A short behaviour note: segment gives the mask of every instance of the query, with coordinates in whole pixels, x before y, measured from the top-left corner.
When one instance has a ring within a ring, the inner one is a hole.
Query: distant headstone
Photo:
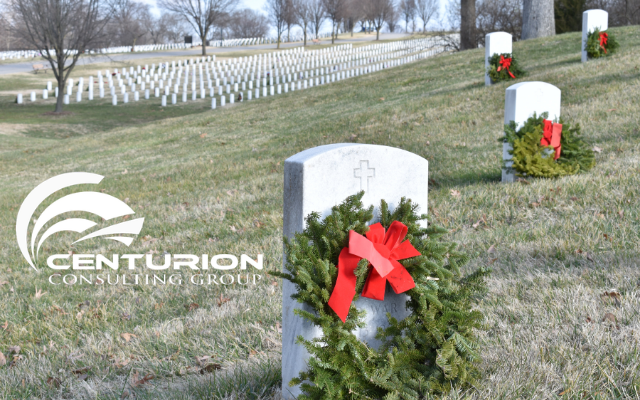
[[[332,144],[306,150],[287,159],[284,168],[284,234],[290,238],[297,232],[301,232],[305,226],[304,218],[312,212],[319,212],[323,218],[330,214],[332,207],[340,203],[348,196],[364,190],[365,194],[362,200],[365,206],[373,205],[379,213],[380,199],[385,199],[393,210],[403,196],[417,203],[422,211],[426,213],[428,198],[428,161],[418,155],[392,147],[362,144]],[[282,392],[285,399],[292,399],[300,394],[300,387],[289,388],[288,383],[304,369],[309,355],[303,347],[295,343],[297,336],[301,335],[308,340],[321,334],[320,329],[295,315],[292,309],[300,308],[310,311],[308,307],[290,298],[295,291],[295,285],[285,279],[283,289],[283,305]],[[409,315],[405,305],[408,295],[396,294],[387,286],[384,302],[361,297],[355,303],[356,307],[367,309],[366,327],[355,332],[358,338],[376,349],[381,343],[375,339],[377,328],[388,326],[386,312],[400,320]]]
[[[545,112],[548,112],[548,119],[555,120],[559,119],[560,115],[561,95],[561,90],[550,84],[543,82],[523,82],[512,85],[506,89],[505,100],[505,106],[504,125],[508,124],[514,120],[518,129],[523,126],[527,119],[533,116],[534,112],[538,116]],[[515,172],[511,167],[511,156],[508,152],[512,150],[511,146],[507,143],[503,143],[503,158],[506,167],[502,171],[502,182],[514,182],[515,178]]]
[[[582,38],[581,61],[585,63],[588,59],[587,53],[585,50],[588,34],[589,32],[593,32],[596,28],[601,31],[606,31],[608,28],[608,14],[606,11],[598,9],[591,9],[583,12],[582,17]]]
[[[512,35],[505,32],[495,32],[485,35],[485,86],[491,86],[491,80],[488,73],[489,63],[489,59],[495,54],[512,53]]]

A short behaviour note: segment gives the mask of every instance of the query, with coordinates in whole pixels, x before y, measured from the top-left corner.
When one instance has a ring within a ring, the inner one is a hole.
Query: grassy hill
[[[73,135],[51,134],[44,115],[33,130],[27,117],[0,122],[0,349],[7,357],[7,365],[0,367],[0,398],[78,398],[80,393],[96,391],[101,399],[134,398],[194,399],[231,396],[234,389],[240,398],[278,397],[280,340],[281,282],[267,275],[255,286],[131,286],[49,285],[50,269],[42,268],[38,274],[25,264],[15,242],[15,214],[27,193],[43,180],[63,172],[86,171],[106,176],[99,188],[125,201],[146,221],[142,233],[127,250],[100,240],[69,248],[69,235],[48,240],[45,254],[75,252],[179,254],[265,254],[266,269],[282,268],[282,188],[284,159],[298,152],[317,145],[351,141],[400,147],[429,159],[431,178],[429,213],[432,222],[450,229],[449,237],[474,257],[468,268],[487,265],[494,269],[487,297],[477,306],[486,316],[486,331],[481,332],[483,380],[471,391],[453,393],[450,398],[533,399],[565,398],[578,399],[639,398],[640,388],[640,269],[640,207],[637,200],[640,194],[640,28],[614,28],[622,50],[611,58],[580,64],[580,33],[514,43],[514,51],[528,72],[526,80],[551,82],[562,90],[562,117],[581,124],[586,140],[602,149],[592,172],[555,180],[534,180],[508,185],[499,183],[505,84],[484,87],[483,49],[434,58],[321,87],[209,110],[205,101],[188,111],[142,103],[125,108],[85,104],[55,122],[63,125],[68,117],[77,129]],[[7,94],[0,105],[3,115],[23,113]],[[196,357],[210,356],[223,369],[204,372]],[[146,384],[127,386],[149,374],[155,377]],[[602,294],[613,290],[621,294],[620,302]],[[190,114],[158,119],[160,113]],[[83,114],[101,115],[82,124]],[[612,314],[616,322],[602,321],[606,313]],[[18,355],[8,353],[13,345],[21,348]]]

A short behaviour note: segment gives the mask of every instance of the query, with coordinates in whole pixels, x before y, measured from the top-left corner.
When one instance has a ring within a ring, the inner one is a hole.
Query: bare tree
[[[609,26],[640,25],[640,1],[636,0],[587,0],[586,2],[585,9],[601,9],[607,11],[609,15]]]
[[[112,17],[107,29],[112,38],[116,38],[119,45],[131,45],[133,51],[137,42],[149,33],[149,29],[152,19],[149,9],[149,5],[130,0],[109,0],[109,5],[112,9]]]
[[[147,31],[153,44],[168,43],[175,43],[183,40],[184,37],[189,30],[182,18],[174,14],[168,13],[163,13],[157,18],[151,18],[144,21],[146,31]]]
[[[291,28],[297,24],[296,9],[296,4],[295,0],[285,0],[285,23],[287,31],[287,39],[288,43],[291,39],[290,38]]]
[[[555,35],[554,0],[523,0],[522,39],[524,40],[534,38],[550,36]]]
[[[63,109],[63,92],[68,77],[75,66],[80,55],[93,46],[98,40],[103,29],[110,17],[110,12],[100,0],[14,0],[12,4],[12,10],[19,23],[18,27],[20,36],[34,48],[41,50],[43,56],[50,64],[54,75],[58,83],[59,93],[56,104],[55,112],[60,113]]]
[[[267,0],[266,9],[273,25],[276,29],[277,37],[277,48],[280,48],[281,36],[286,26],[287,0]]]
[[[475,27],[476,23],[476,0],[460,0],[460,49],[463,50],[477,48],[476,35],[476,31]]]
[[[345,6],[345,11],[343,17],[343,30],[350,32],[352,38],[353,36],[353,32],[358,21],[363,17],[364,11],[363,3],[367,0],[347,0]]]
[[[423,22],[423,32],[426,32],[426,28],[429,22],[433,18],[437,18],[438,14],[439,6],[439,0],[416,0],[416,10],[417,14]]]
[[[312,23],[314,16],[313,4],[313,0],[295,0],[295,10],[297,23],[301,28],[303,32],[304,42],[305,47],[307,43],[307,34],[308,30]]]
[[[392,7],[389,13],[388,13],[385,21],[389,30],[392,34],[395,30],[397,26],[399,18],[397,7],[393,0],[391,2]]]
[[[400,0],[400,10],[401,14],[404,19],[405,23],[405,31],[408,32],[409,30],[409,23],[415,19],[416,11],[416,4],[415,0]]]
[[[640,25],[640,1],[636,0],[587,0],[585,7],[585,9],[599,9],[604,10],[609,13],[609,26]]]
[[[158,0],[159,6],[175,14],[179,15],[190,24],[193,29],[197,32],[202,42],[202,55],[206,55],[206,44],[210,34],[215,29],[215,25],[220,22],[222,18],[226,16],[235,9],[240,0]]]
[[[184,19],[177,15],[170,13],[164,13],[160,18],[161,24],[165,24],[166,28],[164,35],[164,41],[168,43],[177,43],[182,42],[187,34],[190,30],[189,24],[184,21]]]
[[[476,39],[479,44],[485,45],[485,35],[492,32],[502,31],[510,33],[514,40],[520,40],[521,36],[522,23],[522,4],[521,0],[483,0],[477,4],[476,33]]]
[[[325,9],[323,4],[323,0],[307,0],[310,4],[312,12],[312,18],[310,24],[316,38],[318,37],[320,29],[326,17]]]
[[[367,4],[366,12],[367,18],[372,22],[373,26],[376,31],[376,40],[379,40],[379,35],[382,28],[390,13],[392,13],[394,8],[391,0],[368,0],[366,4]]]
[[[268,18],[262,13],[249,9],[243,9],[232,14],[229,26],[230,35],[235,38],[253,38],[266,36],[268,33],[270,28]]]
[[[324,9],[328,19],[332,21],[332,44],[335,43],[335,38],[337,37],[338,33],[339,26],[346,11],[347,1],[345,0],[323,0]]]

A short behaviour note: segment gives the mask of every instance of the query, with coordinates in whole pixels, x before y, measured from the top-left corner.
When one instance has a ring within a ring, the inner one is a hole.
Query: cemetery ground
[[[15,243],[15,216],[26,194],[45,179],[64,172],[81,171],[104,174],[100,189],[127,202],[146,221],[142,232],[128,249],[101,240],[69,248],[69,235],[50,240],[44,253],[90,252],[101,253],[264,254],[265,271],[282,268],[282,189],[284,159],[300,151],[319,145],[351,141],[399,147],[425,157],[430,163],[429,221],[451,230],[446,239],[456,241],[472,258],[467,271],[485,265],[493,269],[487,296],[476,306],[484,313],[486,330],[480,333],[482,379],[465,392],[455,389],[447,399],[612,399],[640,398],[640,246],[638,190],[640,186],[640,60],[640,33],[637,27],[610,29],[620,40],[621,52],[608,59],[580,63],[580,32],[514,43],[514,52],[528,72],[527,80],[545,81],[562,89],[562,115],[566,122],[580,122],[585,138],[598,148],[596,167],[590,172],[555,180],[529,179],[512,184],[500,184],[504,96],[507,83],[484,87],[484,49],[437,57],[327,85],[209,110],[209,99],[160,109],[158,100],[115,106],[87,102],[65,106],[71,115],[53,118],[39,115],[53,108],[27,103],[21,107],[11,102],[15,97],[2,94],[0,112],[0,258],[0,346],[7,363],[0,367],[0,399],[65,398],[133,399],[279,398],[280,358],[281,282],[265,273],[256,286],[133,286],[99,285],[53,286],[47,283],[52,271],[44,267],[37,274],[25,263]],[[2,92],[26,86],[13,81],[2,78]]]
[[[122,96],[118,90],[118,106],[111,106],[111,96],[107,88],[104,98],[100,99],[96,91],[94,100],[87,100],[87,91],[83,92],[83,101],[76,104],[75,95],[71,96],[70,104],[64,106],[65,116],[52,115],[56,100],[52,91],[47,100],[42,100],[42,91],[50,80],[54,88],[58,85],[50,69],[47,73],[19,73],[7,75],[0,75],[0,134],[21,134],[33,137],[56,138],[60,139],[70,137],[111,130],[117,127],[130,126],[180,116],[204,112],[210,109],[211,102],[207,92],[207,100],[191,101],[191,96],[186,104],[181,101],[169,107],[160,107],[161,99],[154,97],[152,92],[149,100],[144,100],[142,90],[139,102],[134,103],[132,93],[128,104],[124,104]],[[87,80],[90,75],[96,77],[99,71],[127,68],[131,66],[159,64],[171,60],[187,60],[196,58],[193,54],[172,57],[152,58],[123,62],[100,63],[76,66],[70,76],[75,83],[74,94],[77,87],[78,78],[83,77]],[[275,50],[266,47],[261,50],[242,50],[218,53],[214,53],[217,61],[273,52]],[[23,107],[16,107],[14,103],[17,93],[22,93],[26,100]],[[319,50],[333,46],[325,43],[306,47],[310,50]],[[28,99],[30,91],[36,91],[37,101],[32,103]],[[372,42],[355,42],[353,48],[370,45]],[[375,43],[390,43],[397,39],[381,40]],[[402,38],[409,39],[424,37],[416,35]],[[355,34],[356,39],[364,34]]]

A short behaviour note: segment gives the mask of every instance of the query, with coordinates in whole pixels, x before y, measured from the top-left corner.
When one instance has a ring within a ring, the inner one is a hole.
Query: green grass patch
[[[500,184],[501,147],[497,140],[503,133],[504,93],[510,82],[484,87],[483,49],[438,57],[315,88],[209,110],[209,99],[157,111],[151,101],[120,106],[80,103],[66,107],[74,114],[54,121],[37,105],[16,106],[13,95],[2,95],[0,103],[0,283],[0,324],[0,348],[11,364],[0,368],[0,398],[54,398],[79,396],[81,384],[73,370],[91,366],[86,382],[104,398],[116,398],[126,389],[144,397],[156,390],[171,398],[207,398],[215,388],[278,386],[281,301],[281,283],[265,274],[257,286],[53,286],[46,283],[52,271],[33,272],[22,259],[15,241],[15,215],[26,194],[45,179],[67,171],[96,172],[106,177],[98,188],[127,202],[146,221],[142,232],[129,249],[97,239],[69,247],[69,236],[52,237],[46,244],[45,254],[66,252],[181,254],[265,254],[265,269],[280,270],[282,261],[282,229],[283,163],[287,157],[313,146],[350,141],[400,147],[430,160],[431,184],[428,211],[431,221],[452,230],[448,238],[474,257],[468,268],[486,265],[494,269],[489,295],[478,306],[486,316],[487,332],[481,334],[484,379],[473,392],[452,394],[450,398],[553,398],[564,392],[562,398],[637,398],[639,390],[640,272],[637,267],[640,238],[640,116],[636,110],[640,89],[640,34],[637,27],[612,28],[622,46],[615,56],[580,64],[580,33],[514,43],[514,52],[528,73],[525,80],[550,82],[562,89],[562,115],[565,120],[581,124],[586,141],[600,148],[593,171],[556,180],[536,179],[509,185]],[[207,355],[224,368],[201,375],[195,358]],[[152,372],[155,378],[143,387],[131,387],[131,378],[137,370],[139,377]],[[612,289],[622,294],[620,306],[600,296]],[[236,382],[230,372],[239,364],[246,365]],[[216,376],[239,383],[201,383]],[[21,346],[20,357],[8,354],[10,346]],[[62,135],[63,126],[74,127],[76,134]],[[123,332],[137,335],[128,342],[122,338]],[[603,320],[606,313],[615,315],[615,322]],[[36,300],[36,288],[48,292]],[[220,295],[231,300],[219,305]]]

